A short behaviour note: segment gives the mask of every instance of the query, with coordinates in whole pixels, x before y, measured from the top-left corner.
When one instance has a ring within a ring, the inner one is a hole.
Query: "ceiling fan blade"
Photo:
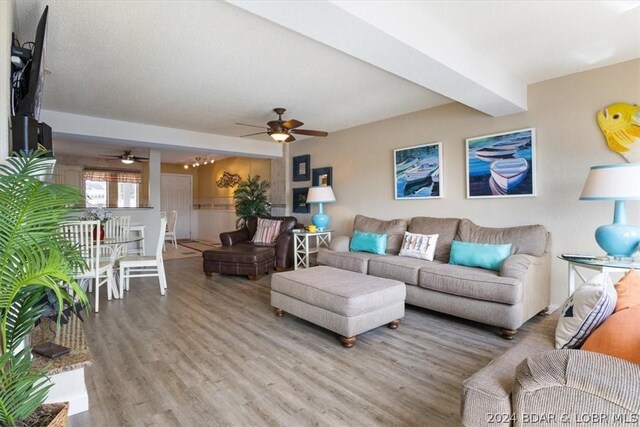
[[[266,126],[261,126],[249,124],[239,123],[237,122],[234,124],[239,125],[253,127],[260,128],[264,129],[265,127]]]
[[[322,137],[326,137],[328,134],[328,132],[322,131],[303,129],[292,129],[290,132],[301,135],[305,135]]]
[[[302,126],[304,123],[294,119],[291,119],[286,121],[281,125],[285,128],[290,130]]]
[[[149,158],[145,158],[136,156],[133,156],[134,161],[143,162],[145,162],[149,160]]]
[[[269,133],[266,131],[263,132],[253,133],[252,134],[242,135],[239,137],[245,137],[257,135]]]
[[[295,141],[295,137],[294,139],[293,135],[289,135],[289,137],[283,141],[286,142],[291,142]]]
[[[122,158],[122,155],[98,155],[99,157],[103,157],[114,158],[118,159]]]

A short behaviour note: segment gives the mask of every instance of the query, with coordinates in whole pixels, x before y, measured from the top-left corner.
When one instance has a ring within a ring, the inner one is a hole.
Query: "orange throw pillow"
[[[632,269],[627,273],[616,283],[615,287],[618,297],[614,313],[627,308],[631,308],[640,305],[640,275],[633,269]]]
[[[598,327],[587,339],[581,349],[588,351],[596,352],[613,356],[640,364],[640,305],[639,305],[613,314]]]

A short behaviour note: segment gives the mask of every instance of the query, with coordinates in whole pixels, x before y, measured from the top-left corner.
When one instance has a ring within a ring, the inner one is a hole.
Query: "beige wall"
[[[270,180],[271,174],[271,161],[268,159],[255,159],[240,157],[232,157],[218,160],[212,165],[197,167],[200,184],[200,190],[197,194],[199,199],[204,200],[221,197],[231,197],[235,188],[219,188],[216,184],[217,180],[222,176],[225,171],[234,174],[238,174],[243,180],[249,176],[260,175],[262,179]]]
[[[478,224],[486,226],[508,226],[536,223],[544,224],[552,234],[554,260],[552,270],[552,304],[560,304],[567,295],[567,265],[554,257],[565,252],[602,253],[593,238],[595,227],[612,221],[613,203],[578,201],[590,165],[625,162],[623,158],[608,149],[595,120],[596,111],[616,102],[640,103],[640,59],[616,65],[535,84],[529,87],[529,107],[526,113],[494,118],[456,103],[414,113],[334,133],[325,138],[290,143],[290,156],[311,154],[311,168],[333,166],[333,187],[338,202],[326,206],[325,212],[331,216],[331,227],[339,234],[350,233],[354,216],[359,213],[381,218],[410,218],[414,216],[467,217]],[[537,137],[537,197],[504,199],[466,199],[465,174],[465,138],[519,129],[534,126]],[[438,141],[443,141],[444,167],[441,176],[444,186],[444,198],[431,200],[393,200],[393,149]],[[628,217],[631,223],[640,224],[639,202],[630,202],[628,206]],[[310,186],[310,182],[294,182],[293,187]],[[309,215],[297,215],[303,222],[310,223]]]

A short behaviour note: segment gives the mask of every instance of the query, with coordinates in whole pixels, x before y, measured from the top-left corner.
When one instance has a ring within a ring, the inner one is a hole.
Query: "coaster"
[[[71,349],[51,342],[47,342],[33,347],[32,352],[45,357],[49,358],[54,359],[69,353]]]

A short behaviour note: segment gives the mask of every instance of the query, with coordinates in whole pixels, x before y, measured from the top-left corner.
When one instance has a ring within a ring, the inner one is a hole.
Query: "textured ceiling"
[[[235,121],[260,125],[274,118],[272,107],[287,107],[285,118],[301,119],[307,128],[334,131],[447,103],[449,99],[411,82],[223,1],[71,1],[17,0],[17,31],[22,41],[32,40],[36,24],[45,4],[50,3],[47,66],[52,72],[45,81],[44,109],[233,136],[251,133],[253,129],[234,125]],[[435,53],[434,58],[449,57],[452,72],[462,63],[468,69],[482,61],[526,84],[640,57],[640,1],[615,1],[516,1],[338,2],[390,37],[398,36],[425,54]],[[268,5],[285,10],[290,1],[274,1]],[[461,51],[449,46],[463,47],[474,51],[474,61]],[[439,32],[430,36],[428,30],[437,27]],[[287,21],[281,18],[278,22],[287,27]]]

